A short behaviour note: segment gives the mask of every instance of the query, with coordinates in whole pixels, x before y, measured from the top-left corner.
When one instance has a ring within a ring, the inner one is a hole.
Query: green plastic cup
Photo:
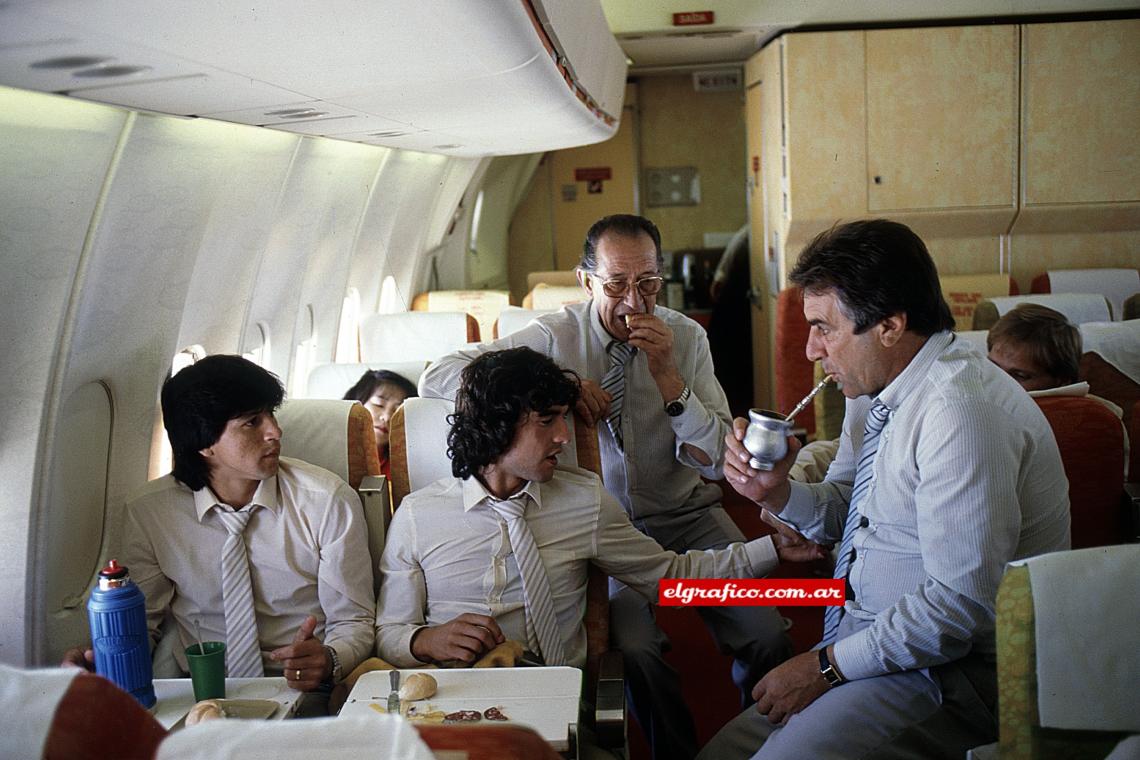
[[[226,646],[224,642],[208,641],[202,644],[203,654],[197,644],[187,647],[185,652],[190,672],[195,700],[198,701],[215,698],[224,698],[226,693],[225,686],[225,654]]]

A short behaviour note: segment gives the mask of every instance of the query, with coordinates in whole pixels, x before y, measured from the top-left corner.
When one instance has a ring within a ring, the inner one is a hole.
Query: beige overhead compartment
[[[621,114],[626,64],[597,1],[565,3],[548,0],[501,0],[497,2],[388,0],[382,2],[282,0],[267,4],[186,3],[178,0],[39,0],[0,4],[0,84],[67,95],[140,110],[207,118],[379,145],[460,156],[531,153],[598,142],[614,135]]]
[[[747,67],[749,86],[761,90],[746,111],[751,143],[760,145],[765,216],[762,236],[778,275],[772,282],[778,288],[805,242],[837,221],[883,215],[911,225],[926,241],[942,274],[1011,272],[1027,290],[1030,278],[1049,267],[1136,266],[1140,219],[1140,157],[1135,136],[1140,120],[1140,20],[788,33],[754,56]]]

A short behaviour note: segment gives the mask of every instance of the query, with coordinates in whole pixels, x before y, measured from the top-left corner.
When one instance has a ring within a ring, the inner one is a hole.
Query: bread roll
[[[478,668],[505,667],[514,667],[522,657],[525,648],[520,642],[513,640],[507,640],[497,646],[472,666]]]
[[[402,701],[410,701],[426,699],[434,695],[437,690],[437,680],[425,673],[414,673],[405,678],[399,689],[399,696]]]
[[[194,705],[185,717],[185,726],[192,726],[209,720],[222,719],[226,717],[225,713],[220,703],[216,700],[203,700]]]

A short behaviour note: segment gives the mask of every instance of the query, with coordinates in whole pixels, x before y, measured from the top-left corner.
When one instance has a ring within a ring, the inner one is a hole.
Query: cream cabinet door
[[[866,31],[866,82],[868,201],[869,211],[966,209],[984,207],[1013,207],[1016,201],[1018,82],[1018,30],[1016,26],[989,26],[878,30]]]

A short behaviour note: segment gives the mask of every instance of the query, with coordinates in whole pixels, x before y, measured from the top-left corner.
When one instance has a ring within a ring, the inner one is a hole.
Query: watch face
[[[682,402],[678,401],[672,401],[666,407],[666,413],[670,416],[679,416],[684,410],[684,406]]]

